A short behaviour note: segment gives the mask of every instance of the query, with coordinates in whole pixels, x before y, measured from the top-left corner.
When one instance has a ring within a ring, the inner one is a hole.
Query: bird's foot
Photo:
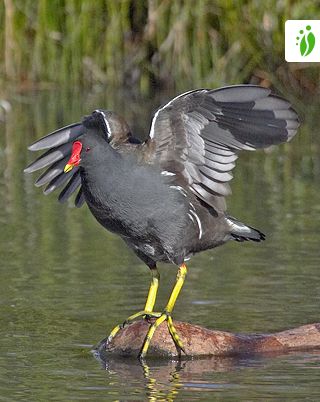
[[[100,342],[100,345],[105,344],[107,348],[108,346],[119,331],[127,326],[137,319],[141,318],[143,319],[147,319],[149,323],[151,318],[160,318],[162,313],[158,312],[154,312],[146,311],[143,310],[136,313],[130,316],[122,323],[114,327],[109,336],[104,339]]]
[[[181,352],[185,352],[182,341],[181,341],[173,324],[173,319],[172,321],[171,313],[165,310],[151,325],[148,331],[143,344],[139,355],[139,359],[143,362],[151,342],[153,336],[157,328],[166,320],[169,332],[177,349],[179,357],[181,357]]]

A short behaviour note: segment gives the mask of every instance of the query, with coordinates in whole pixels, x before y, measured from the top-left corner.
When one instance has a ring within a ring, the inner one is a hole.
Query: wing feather
[[[238,85],[212,90],[200,89],[180,95],[172,100],[167,104],[157,110],[152,121],[149,137],[143,147],[148,162],[160,166],[163,170],[175,173],[171,178],[191,191],[202,201],[219,212],[225,210],[225,204],[224,197],[231,192],[229,182],[233,177],[231,172],[234,167],[240,150],[253,150],[289,141],[296,133],[299,126],[298,116],[288,101],[271,93],[270,89],[251,85]]]
[[[64,188],[59,195],[58,200],[62,203],[66,202],[69,197],[80,187],[81,183],[81,178],[80,173],[78,170],[71,178],[67,185]]]
[[[83,125],[79,123],[75,123],[62,128],[53,132],[33,143],[28,149],[32,151],[36,151],[47,150],[35,160],[29,164],[24,171],[26,173],[31,173],[42,169],[47,168],[38,178],[34,184],[38,187],[47,185],[43,191],[46,196],[58,188],[64,188],[58,197],[59,201],[64,202],[81,186],[81,179],[79,171],[77,167],[73,168],[70,172],[64,174],[64,167],[71,155],[72,145],[76,139],[85,133],[85,129]],[[78,208],[85,202],[81,187],[75,200],[75,204]]]
[[[44,190],[43,193],[46,195],[50,194],[52,192],[58,188],[62,186],[77,172],[78,168],[76,167],[77,168],[73,168],[72,171],[65,173],[64,172],[59,175],[49,182],[49,183]]]
[[[82,185],[79,190],[75,199],[75,206],[79,208],[84,204],[85,200],[85,198],[83,192]]]
[[[45,172],[41,174],[37,180],[35,182],[35,186],[39,187],[48,183],[52,180],[57,176],[64,172],[64,166],[65,166],[67,162],[69,157],[68,156],[51,165]]]
[[[65,127],[61,129],[56,130],[53,132],[43,137],[39,140],[38,140],[27,148],[31,151],[36,151],[56,147],[60,145],[64,144],[68,142],[72,142],[81,135],[83,134],[83,128],[82,124],[78,123],[74,123]]]

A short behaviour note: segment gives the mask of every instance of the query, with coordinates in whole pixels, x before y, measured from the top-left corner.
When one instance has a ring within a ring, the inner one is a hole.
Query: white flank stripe
[[[188,214],[188,215],[191,221],[194,223],[194,219],[192,215],[189,213]]]
[[[191,214],[195,217],[199,228],[199,239],[201,239],[203,233],[202,231],[202,227],[201,222],[198,216],[193,210],[189,210]]]
[[[167,171],[163,171],[162,170],[161,175],[168,176],[174,176],[177,174]]]
[[[187,197],[187,195],[184,189],[180,186],[176,186],[173,185],[169,187],[178,191],[185,197]]]

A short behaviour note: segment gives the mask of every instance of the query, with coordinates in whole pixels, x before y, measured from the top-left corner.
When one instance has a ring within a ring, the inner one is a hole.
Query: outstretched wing
[[[289,141],[296,134],[299,124],[298,117],[288,101],[271,93],[270,89],[251,85],[236,85],[213,90],[201,89],[185,93],[175,98],[156,112],[152,121],[149,137],[143,147],[145,158],[149,163],[160,165],[163,170],[163,174],[172,175],[177,184],[187,186],[201,200],[218,211],[225,211],[224,197],[231,192],[229,182],[233,177],[231,172],[235,165],[239,150],[253,150]]]
[[[82,190],[80,173],[77,166],[68,173],[64,173],[64,167],[71,156],[72,143],[85,132],[85,127],[80,123],[75,123],[55,131],[40,139],[27,148],[31,151],[36,151],[47,150],[24,170],[25,173],[31,173],[42,169],[47,168],[39,177],[35,183],[36,187],[45,186],[43,191],[46,195],[58,188],[63,188],[58,198],[60,202],[65,202],[77,189],[78,191],[75,201],[76,207],[80,207],[85,201]]]

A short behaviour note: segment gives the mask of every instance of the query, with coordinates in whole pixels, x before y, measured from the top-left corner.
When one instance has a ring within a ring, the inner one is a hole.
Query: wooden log
[[[197,325],[193,325],[188,323],[175,321],[174,324],[179,336],[183,343],[187,357],[222,356],[230,356],[248,354],[267,353],[276,352],[281,353],[296,350],[307,350],[320,348],[320,323],[310,324],[287,330],[271,334],[241,334],[215,330],[210,330]],[[100,343],[97,349],[99,353],[111,356],[136,356],[138,355],[150,324],[145,320],[140,320],[121,330],[108,346],[104,340]],[[148,357],[176,357],[178,353],[167,328],[166,321],[159,326],[154,335],[148,353]]]

